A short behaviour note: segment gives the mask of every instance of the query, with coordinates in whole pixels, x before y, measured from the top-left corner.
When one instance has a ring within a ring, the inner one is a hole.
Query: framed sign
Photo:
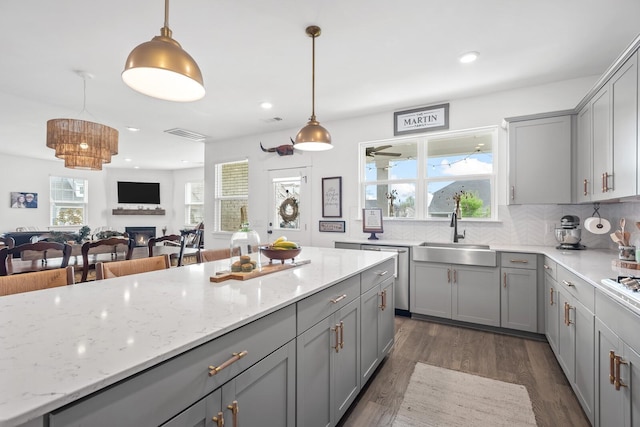
[[[449,128],[449,104],[443,104],[396,112],[394,114],[394,135],[396,136],[405,134],[418,133],[437,130],[444,130]]]
[[[363,232],[367,233],[371,233],[369,240],[378,240],[378,237],[375,236],[375,233],[383,233],[382,208],[363,208]]]
[[[345,231],[345,221],[321,221],[323,220],[319,221],[319,231],[322,232],[340,232],[344,233]]]
[[[341,183],[342,177],[330,177],[322,179],[322,217],[336,217],[338,218],[342,216],[342,206]]]

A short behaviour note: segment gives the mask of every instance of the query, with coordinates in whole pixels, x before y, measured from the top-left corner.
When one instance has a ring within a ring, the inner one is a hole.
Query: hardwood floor
[[[503,381],[525,385],[529,393],[538,427],[567,426],[578,427],[590,425],[547,342],[534,340],[396,316],[395,324],[396,332],[394,349],[362,392],[357,402],[338,426],[390,426],[402,402],[415,363],[420,362],[479,375]]]

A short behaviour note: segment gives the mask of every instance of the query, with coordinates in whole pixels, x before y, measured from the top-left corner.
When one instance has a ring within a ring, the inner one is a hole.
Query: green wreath
[[[296,220],[298,216],[299,212],[298,204],[295,198],[289,197],[282,202],[279,208],[279,214],[285,222],[292,222]]]

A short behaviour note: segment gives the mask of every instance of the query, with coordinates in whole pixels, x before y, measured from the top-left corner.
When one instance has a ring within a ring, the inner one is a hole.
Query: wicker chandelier
[[[102,170],[102,164],[111,162],[111,156],[118,154],[118,130],[95,122],[68,118],[60,119],[52,119],[47,121],[47,131],[46,146],[55,150],[55,157],[65,160],[65,167],[73,169]],[[84,99],[82,112],[86,112],[86,79],[92,77],[88,74],[83,72],[77,72],[84,80]]]

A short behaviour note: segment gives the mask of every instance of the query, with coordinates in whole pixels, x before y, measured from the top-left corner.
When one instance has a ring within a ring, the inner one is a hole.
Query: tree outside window
[[[55,226],[63,226],[82,225],[87,223],[86,215],[88,204],[88,184],[87,180],[75,178],[63,177],[52,177],[50,179],[50,225]]]

